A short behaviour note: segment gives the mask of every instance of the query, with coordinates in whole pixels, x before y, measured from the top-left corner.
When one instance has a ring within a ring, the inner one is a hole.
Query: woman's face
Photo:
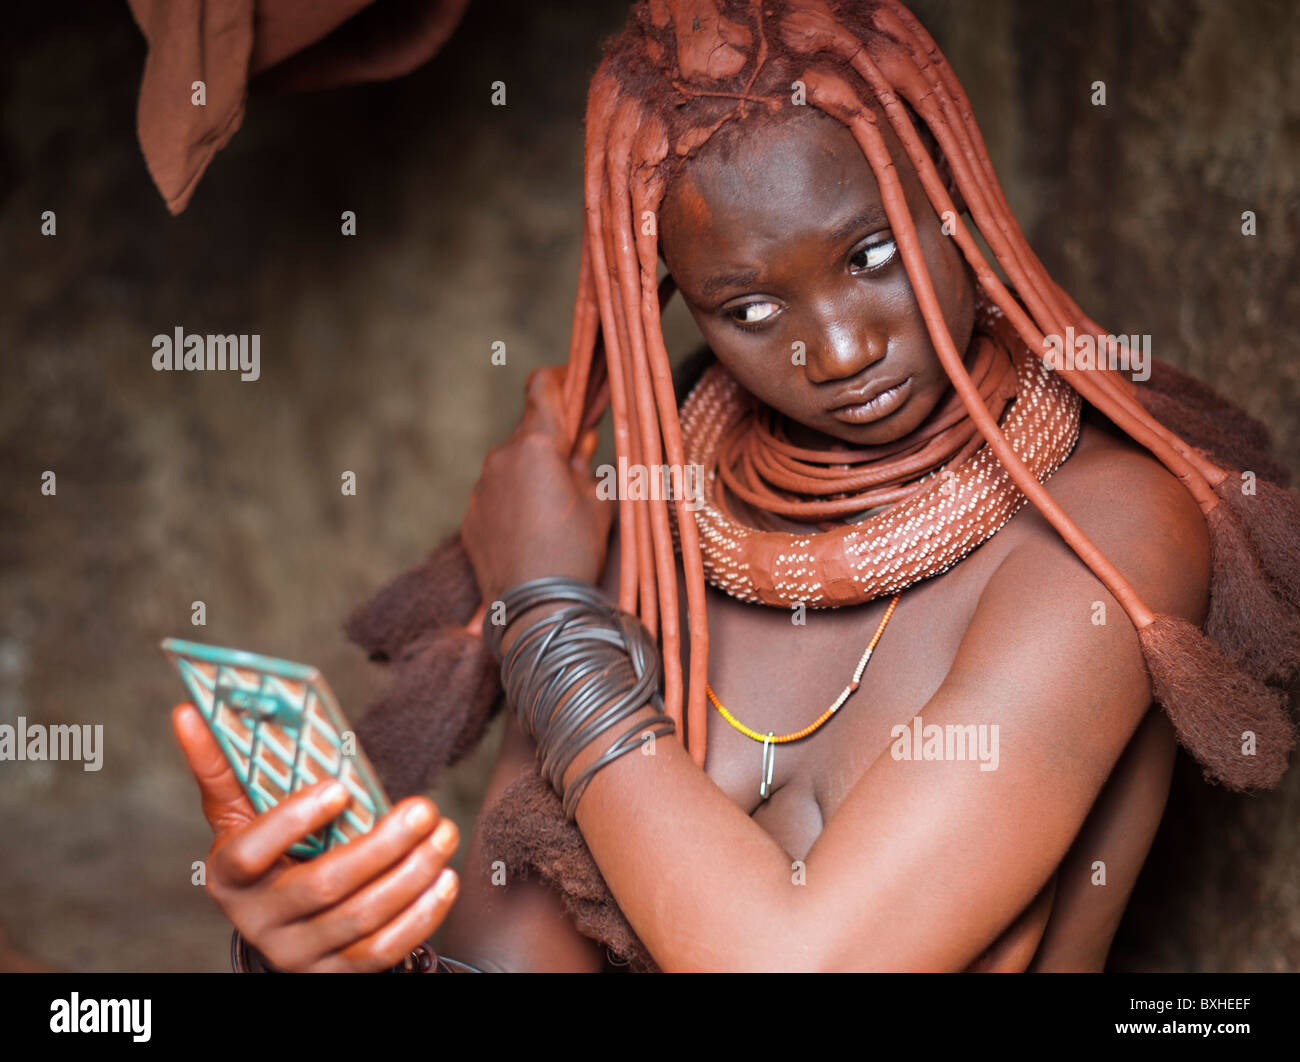
[[[836,440],[855,445],[881,445],[910,433],[932,412],[951,386],[934,349],[886,217],[875,176],[848,128],[810,107],[796,120],[754,126],[726,162],[708,147],[690,161],[669,188],[661,210],[661,250],[667,266],[711,350],[745,389],[792,420],[791,437],[801,445],[830,449]],[[941,225],[899,143],[885,130],[947,326],[959,351],[966,350],[974,327],[974,290],[966,264]]]

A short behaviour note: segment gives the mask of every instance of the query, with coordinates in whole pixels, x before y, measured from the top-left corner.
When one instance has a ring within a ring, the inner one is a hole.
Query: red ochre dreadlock
[[[947,328],[880,124],[882,114],[903,146],[937,215],[944,218],[979,284],[1032,351],[1045,351],[1045,335],[1108,336],[1052,280],[1022,235],[996,177],[967,97],[934,41],[898,0],[834,3],[818,0],[641,0],[623,32],[611,40],[590,88],[586,121],[585,224],[565,393],[567,438],[573,443],[611,407],[616,451],[630,466],[685,465],[677,399],[661,324],[657,217],[667,187],[682,165],[725,125],[754,111],[771,115],[796,106],[795,95],[848,127],[872,167],[901,256],[937,354],[972,421],[1013,481],[1124,608],[1137,630],[1157,701],[1166,709],[1181,742],[1203,766],[1207,778],[1233,789],[1272,788],[1283,774],[1295,738],[1284,693],[1266,683],[1287,683],[1300,665],[1300,497],[1262,479],[1246,494],[1240,473],[1220,467],[1159,420],[1147,403],[1175,424],[1188,421],[1187,409],[1135,385],[1099,359],[1096,368],[1056,368],[1080,396],[1163,463],[1198,501],[1211,536],[1213,575],[1205,635],[1185,620],[1153,612],[1019,459],[980,397]],[[620,501],[621,564],[618,605],[639,617],[663,645],[665,705],[696,764],[705,764],[708,642],[704,571],[695,516],[677,491],[675,512],[687,594],[691,662],[687,691],[682,690],[675,548],[667,500]],[[450,659],[460,668],[473,658],[469,617],[464,604],[468,566],[455,539],[434,554],[432,584],[461,588],[459,605],[381,599],[349,623],[349,635],[381,656],[395,650]],[[949,164],[955,188],[1010,285],[1001,282],[962,217],[910,115],[918,116]],[[490,711],[481,707],[464,718],[463,746]],[[480,690],[491,688],[490,664],[477,659],[475,674]],[[430,612],[440,615],[433,635],[411,642]],[[1255,733],[1254,755],[1242,754],[1246,730]]]

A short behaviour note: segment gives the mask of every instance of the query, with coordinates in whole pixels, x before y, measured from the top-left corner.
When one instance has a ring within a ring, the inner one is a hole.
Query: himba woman
[[[1163,813],[1177,742],[1201,763],[1208,781],[1241,791],[1276,786],[1295,738],[1283,688],[1300,663],[1300,506],[1260,470],[1275,469],[1252,421],[1163,363],[1140,385],[1120,371],[1127,356],[1047,275],[1011,216],[962,89],[931,38],[897,0],[643,0],[608,47],[588,95],[584,246],[568,367],[535,371],[519,428],[487,457],[460,531],[349,618],[348,635],[393,667],[393,687],[358,730],[399,804],[370,835],[302,865],[284,851],[343,807],[318,785],[256,818],[190,705],[173,715],[216,833],[208,887],[235,926],[237,968],[488,970],[1100,970]],[[505,738],[459,877],[444,867],[459,835],[419,791],[474,744],[503,702],[509,707]],[[599,497],[589,466],[605,408],[628,468],[704,468],[703,495]],[[679,292],[712,353],[674,382],[659,311]],[[1078,358],[1046,358],[1072,333]]]

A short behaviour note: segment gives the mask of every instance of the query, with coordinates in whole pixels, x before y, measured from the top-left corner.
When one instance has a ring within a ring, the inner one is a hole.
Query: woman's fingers
[[[295,843],[325,826],[340,814],[351,798],[342,784],[331,778],[298,792],[257,817],[250,823],[228,834],[215,846],[210,858],[210,869],[217,881],[237,888],[253,884],[271,869]]]
[[[282,947],[303,966],[311,965],[326,956],[344,950],[381,931],[441,880],[455,878],[454,872],[446,868],[447,860],[456,848],[459,838],[455,825],[444,819],[438,831],[418,842],[400,862],[334,907],[314,917],[285,927]]]
[[[173,707],[172,721],[175,734],[199,787],[203,813],[217,837],[249,823],[255,816],[254,810],[228,761],[196,707],[189,701]]]
[[[386,969],[403,960],[410,951],[433,935],[445,918],[455,901],[459,888],[459,879],[449,867],[443,873],[434,887],[426,889],[409,905],[380,929],[323,960],[312,968],[323,971],[342,970],[375,972]]]
[[[277,878],[274,886],[275,906],[283,921],[313,918],[347,899],[380,875],[401,862],[432,833],[439,820],[437,809],[426,797],[414,797],[401,802],[379,821],[371,831],[310,861],[291,868]],[[442,819],[454,830],[454,823]]]
[[[289,866],[267,879],[295,843],[330,824],[351,800],[344,785],[330,778],[297,792],[261,815],[256,814],[231,766],[194,705],[186,702],[172,709],[174,731],[200,789],[204,813],[217,837],[209,858],[209,889],[222,907],[274,964],[286,969],[382,970],[395,964],[440,926],[458,891],[458,878],[445,864],[460,840],[454,822],[440,819],[435,805],[421,796],[399,803],[369,833],[310,861]]]
[[[571,464],[574,470],[585,478],[590,476],[590,464],[598,444],[599,438],[599,431],[593,428],[581,436],[571,458]]]
[[[559,444],[562,440],[564,429],[563,384],[565,365],[554,365],[539,368],[530,373],[526,383],[526,399],[524,413],[512,437],[512,441],[524,435],[535,433],[551,437]]]

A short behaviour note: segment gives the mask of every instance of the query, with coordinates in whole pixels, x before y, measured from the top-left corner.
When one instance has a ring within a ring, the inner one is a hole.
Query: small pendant
[[[770,731],[763,743],[762,762],[760,778],[760,797],[765,801],[768,797],[773,774],[775,749],[772,740],[775,731]]]

